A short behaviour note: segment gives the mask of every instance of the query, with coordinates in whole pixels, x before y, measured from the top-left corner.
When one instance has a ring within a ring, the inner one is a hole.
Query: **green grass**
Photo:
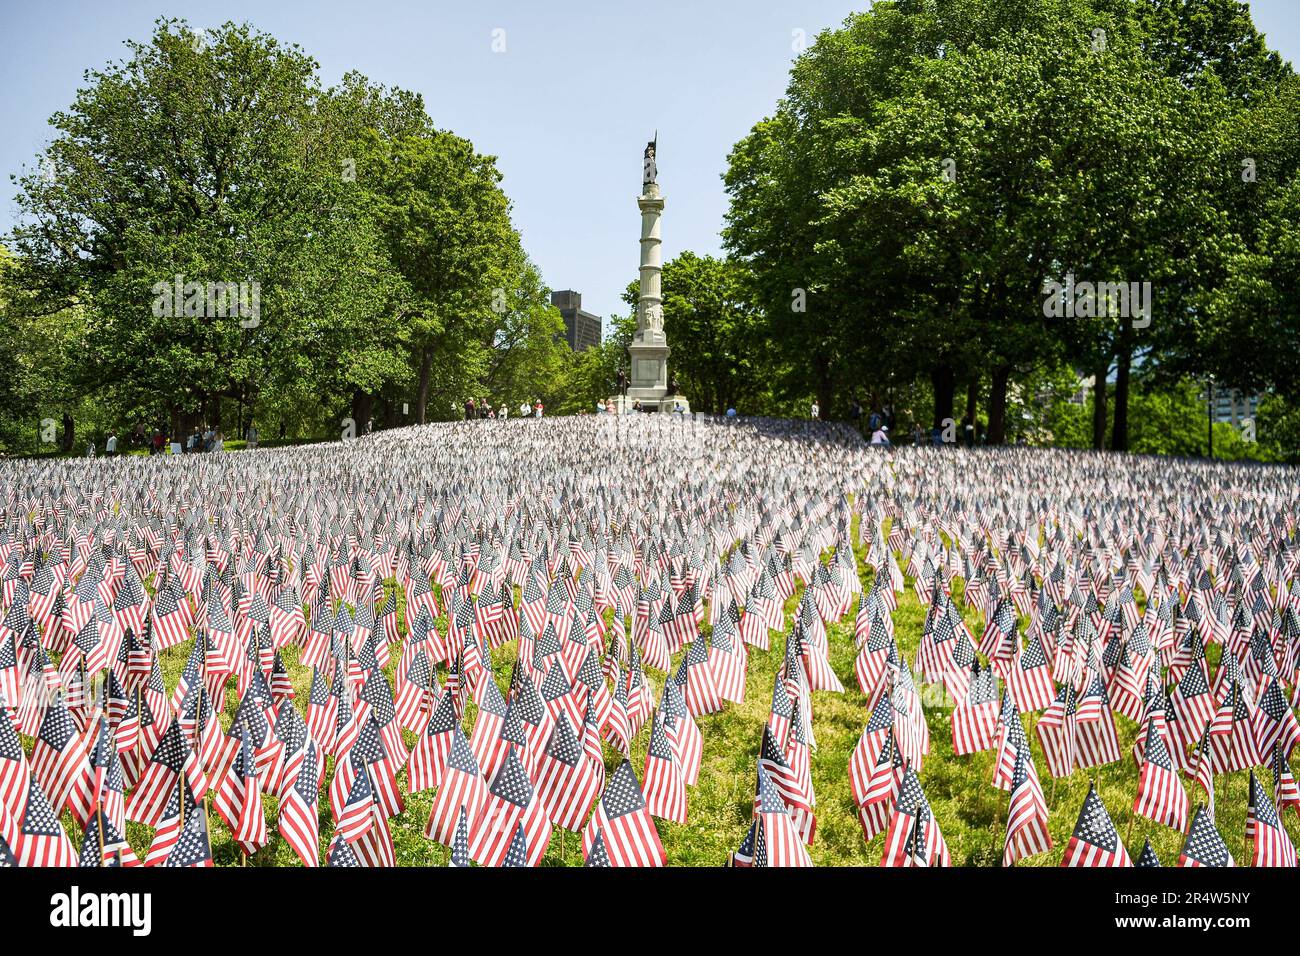
[[[656,821],[670,865],[720,866],[743,838],[750,822],[756,760],[774,679],[783,658],[784,636],[773,632],[768,652],[750,648],[745,701],[697,719],[703,736],[703,758],[697,786],[688,789],[689,815],[686,825]],[[851,611],[845,621],[829,625],[830,662],[846,689],[843,694],[813,693],[814,732],[818,746],[811,761],[818,825],[810,855],[817,866],[878,866],[885,836],[864,842],[848,780],[847,763],[868,716],[866,698],[859,692],[853,669],[855,650]],[[999,866],[1002,858],[1008,794],[990,785],[994,756],[992,751],[956,758],[951,752],[951,703],[926,709],[932,745],[919,776],[957,866]],[[1123,761],[1096,770],[1080,771],[1055,782],[1049,777],[1034,731],[1037,714],[1024,718],[1050,810],[1049,828],[1055,847],[1017,866],[1058,866],[1094,773],[1099,793],[1134,857],[1148,836],[1163,865],[1175,864],[1183,834],[1131,814],[1139,775],[1129,754],[1138,729],[1132,720],[1116,715]],[[406,796],[405,810],[389,822],[399,865],[446,865],[450,851],[422,836],[435,791]],[[1240,866],[1250,862],[1244,842],[1247,773],[1241,772],[1217,779],[1216,805],[1219,828]],[[894,616],[896,639],[909,662],[913,659],[926,616],[908,581]],[[275,831],[276,800],[264,797],[271,842],[245,865],[301,866],[300,862]],[[582,865],[581,836],[556,828],[542,865]],[[217,865],[240,865],[245,862],[220,818],[210,813],[213,854]],[[193,646],[190,641],[160,654],[161,666],[168,690],[173,690]],[[281,652],[303,707],[309,690],[311,672],[298,664],[296,647]],[[513,643],[493,652],[492,668],[500,687],[507,688],[516,650]],[[128,822],[127,837],[142,859],[153,836],[151,828]],[[323,788],[320,803],[322,856],[333,834],[332,820]],[[648,722],[633,744],[632,764],[641,776],[649,734]],[[232,678],[222,719],[226,726],[237,704]],[[983,616],[963,611],[976,638],[983,631]],[[1288,814],[1285,822],[1293,841],[1300,841],[1296,815]],[[647,671],[658,700],[665,674]],[[622,757],[606,744],[606,767],[613,770]],[[1202,794],[1198,786],[1185,781],[1193,808]],[[63,821],[79,844],[81,835],[66,812]],[[865,587],[872,580],[858,553],[858,567]],[[787,622],[801,595],[801,588],[787,604]],[[464,727],[471,727],[475,709],[470,701]],[[391,683],[397,662],[395,656],[386,671]],[[398,782],[405,794],[406,772],[401,771]],[[1271,776],[1263,770],[1265,786],[1271,791]],[[954,585],[954,599],[960,603],[960,583]],[[439,633],[446,634],[444,617],[438,621]],[[1211,647],[1209,656],[1214,663],[1219,648]],[[408,747],[416,739],[406,732]]]

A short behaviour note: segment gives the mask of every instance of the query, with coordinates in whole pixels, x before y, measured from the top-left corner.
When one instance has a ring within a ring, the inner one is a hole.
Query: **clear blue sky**
[[[47,117],[70,104],[85,70],[124,56],[123,39],[147,39],[158,15],[182,17],[198,28],[245,20],[285,41],[296,42],[319,61],[326,85],[355,68],[377,82],[418,90],[437,125],[470,139],[480,151],[497,156],[523,242],[551,287],[582,291],[585,308],[605,317],[625,310],[618,296],[636,275],[639,220],[636,204],[644,143],[659,130],[659,180],[667,201],[663,225],[665,259],[683,250],[718,252],[726,198],[720,178],[730,149],[784,92],[796,29],[814,34],[869,6],[868,0],[538,0],[465,0],[254,2],[186,0],[0,0],[0,131],[0,232],[9,231],[15,215],[9,176],[29,164],[51,136]],[[1300,58],[1300,0],[1253,0],[1254,19],[1276,49],[1293,62]],[[494,29],[505,30],[506,53],[491,52]]]

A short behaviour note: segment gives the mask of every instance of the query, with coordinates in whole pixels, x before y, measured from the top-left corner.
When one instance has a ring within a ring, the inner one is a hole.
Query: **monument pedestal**
[[[639,401],[643,412],[657,412],[672,413],[679,402],[685,415],[691,412],[688,400],[682,395],[667,395],[666,391],[650,393],[644,395],[634,394],[631,388],[626,396],[614,396],[608,399],[608,405],[616,410],[619,415],[634,413],[635,403]]]

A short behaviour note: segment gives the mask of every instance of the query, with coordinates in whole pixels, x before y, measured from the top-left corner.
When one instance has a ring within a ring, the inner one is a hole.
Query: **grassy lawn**
[[[689,821],[684,825],[656,821],[670,865],[720,866],[741,841],[749,825],[757,756],[775,674],[783,659],[784,637],[773,633],[769,651],[750,650],[745,702],[698,719],[705,747],[698,785],[689,789]],[[848,760],[869,714],[853,673],[855,654],[851,614],[828,628],[832,664],[846,689],[843,694],[814,692],[814,729],[818,748],[811,759],[818,825],[811,855],[815,865],[878,866],[884,837],[863,841],[847,776]],[[932,748],[920,773],[923,785],[957,865],[996,866],[1001,864],[1008,794],[991,786],[993,751],[955,758],[951,750],[950,704],[926,709]],[[1116,825],[1134,857],[1147,836],[1164,865],[1176,862],[1183,834],[1132,815],[1138,777],[1129,753],[1137,732],[1135,723],[1116,715],[1124,761],[1096,770],[1099,792]],[[1025,718],[1048,803],[1054,849],[1017,865],[1053,866],[1059,864],[1091,779],[1083,770],[1054,783],[1048,775],[1033,729],[1037,714]],[[422,836],[435,791],[407,796],[405,810],[389,822],[399,865],[446,865],[450,851]],[[1218,780],[1217,804],[1219,828],[1240,865],[1250,860],[1244,841],[1247,777],[1244,771]],[[912,591],[910,578],[894,616],[899,649],[912,661],[926,615]],[[271,840],[246,865],[300,866],[300,862],[275,829],[276,799],[264,796]],[[581,836],[556,828],[543,864],[581,866]],[[210,814],[213,851],[217,865],[241,865],[243,857],[215,812]],[[168,690],[173,690],[193,646],[190,641],[161,654],[161,665]],[[281,656],[292,677],[301,711],[308,695],[311,671],[297,663],[297,648],[286,648]],[[492,664],[499,686],[507,688],[515,653],[514,643],[493,652]],[[151,828],[128,822],[127,836],[142,859],[153,836]],[[631,761],[640,777],[650,732],[648,721],[635,742]],[[324,788],[320,799],[322,855],[332,835],[332,823]],[[226,725],[238,702],[231,679],[222,720]],[[983,631],[982,615],[966,612],[966,619],[977,638]],[[665,675],[648,670],[657,698]],[[611,771],[621,758],[606,745],[606,765]],[[79,845],[81,835],[66,812],[63,821]],[[1287,829],[1300,842],[1296,817],[1288,814]],[[865,586],[871,582],[860,552],[857,563]],[[1193,807],[1200,796],[1199,787],[1187,784]],[[472,727],[474,704],[469,702],[464,727]],[[803,589],[787,605],[787,622]],[[391,682],[397,665],[396,655],[386,670]],[[1219,647],[1208,648],[1212,664],[1217,660]],[[405,791],[406,771],[401,772],[398,782]],[[438,620],[439,633],[445,633],[445,618]],[[1263,771],[1270,793],[1272,777]],[[953,595],[960,602],[960,585]]]

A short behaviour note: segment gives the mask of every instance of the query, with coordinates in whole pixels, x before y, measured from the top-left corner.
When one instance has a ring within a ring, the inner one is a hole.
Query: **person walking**
[[[525,418],[530,417],[532,411],[530,405],[524,400],[519,407],[519,414],[521,418]]]
[[[246,434],[246,447],[249,449],[256,449],[258,445],[259,436],[255,425],[251,421]]]
[[[850,417],[853,428],[860,433],[862,429],[862,420],[863,410],[860,402],[855,398],[852,403],[850,411]]]
[[[544,411],[544,406],[541,400],[539,398],[534,405],[534,414],[537,419],[542,419]]]
[[[117,445],[118,441],[115,430],[110,430],[105,446],[105,452],[107,456],[114,456],[117,451]]]
[[[814,399],[811,404],[810,415],[811,420],[819,420],[820,416],[820,407],[816,399]]]

